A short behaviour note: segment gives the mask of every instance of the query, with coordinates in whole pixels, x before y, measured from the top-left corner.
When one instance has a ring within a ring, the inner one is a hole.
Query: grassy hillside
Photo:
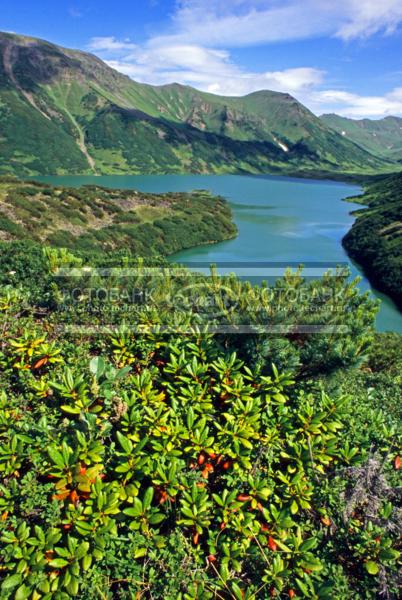
[[[380,178],[374,183],[367,185],[363,195],[352,200],[369,206],[356,212],[357,219],[352,228],[344,238],[343,243],[350,256],[363,265],[374,286],[388,294],[402,307],[402,174]]]
[[[375,120],[368,119],[356,120],[341,117],[335,114],[328,114],[321,117],[323,123],[343,135],[347,139],[357,144],[364,149],[377,156],[402,162],[402,118],[394,117],[390,116],[383,119]]]
[[[378,159],[331,129],[288,94],[263,91],[241,98],[219,97],[179,85],[154,87],[137,83],[110,68],[98,58],[86,53],[62,48],[41,40],[0,32],[0,172],[24,175],[70,173],[124,173],[211,172],[215,173],[280,171],[285,173],[314,170],[351,173],[379,171],[392,168],[386,160]]]
[[[155,116],[162,117],[181,123],[186,123],[200,130],[211,132],[241,141],[269,141],[283,152],[298,144],[301,151],[303,146],[320,160],[339,164],[347,162],[348,157],[357,165],[362,158],[361,153],[353,144],[334,136],[318,118],[289,94],[267,91],[256,92],[243,97],[221,97],[176,84],[154,87],[151,92],[150,85],[143,88],[141,96],[141,109]]]
[[[236,226],[232,223],[230,208],[223,199],[213,197],[207,192],[156,195],[139,193],[135,191],[110,190],[95,186],[87,186],[76,189],[62,188],[31,182],[18,182],[12,178],[0,177],[0,239],[7,241],[26,239],[59,247],[65,247],[88,252],[125,250],[140,256],[167,255],[188,247],[220,241],[236,235]]]

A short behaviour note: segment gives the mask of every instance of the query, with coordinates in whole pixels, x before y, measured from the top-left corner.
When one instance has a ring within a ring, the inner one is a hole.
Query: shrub
[[[0,327],[3,334],[0,356],[0,565],[1,596],[4,600],[90,598],[210,598],[263,599],[273,596],[315,598],[375,598],[381,591],[396,599],[398,516],[395,479],[400,464],[391,415],[371,419],[368,391],[359,379],[368,373],[351,367],[369,353],[366,325],[373,320],[373,304],[339,278],[345,310],[353,315],[353,328],[328,359],[315,359],[311,370],[302,360],[332,346],[316,336],[282,336],[255,360],[250,349],[227,336],[202,333],[195,323],[182,321],[166,302],[184,283],[171,277],[154,280],[141,271],[131,286],[149,286],[158,302],[155,309],[147,305],[119,313],[113,328],[109,319],[120,300],[111,301],[110,312],[90,298],[86,304],[63,304],[71,286],[89,288],[95,283],[127,291],[127,277],[105,279],[84,274],[81,279],[52,277],[57,267],[83,266],[85,260],[63,250],[49,249],[44,253],[30,243],[15,245],[13,255],[18,285],[0,289]],[[220,295],[229,283],[237,292],[238,312],[224,315],[233,326],[254,314],[247,307],[258,290],[231,278],[222,282],[213,274],[196,293]],[[24,293],[24,284],[34,291],[43,272],[54,299],[41,312]],[[285,356],[293,356],[292,371],[272,365],[273,355],[285,363]],[[142,262],[125,257],[120,264],[142,267]],[[185,282],[201,281],[185,273]],[[86,326],[69,334],[68,327]],[[23,251],[31,257],[25,264]]]

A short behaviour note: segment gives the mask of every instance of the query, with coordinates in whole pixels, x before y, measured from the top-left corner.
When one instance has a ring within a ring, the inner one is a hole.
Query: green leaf
[[[298,578],[296,578],[296,583],[301,592],[303,593],[305,597],[308,597],[309,595],[308,587],[306,585],[303,581]]]
[[[304,541],[300,547],[300,551],[303,552],[305,552],[314,548],[317,546],[318,540],[315,539],[317,538],[309,538],[308,540]]]
[[[88,554],[82,558],[82,567],[84,571],[88,570],[92,563],[92,555]]]
[[[76,525],[75,524],[77,530],[80,534],[85,535],[89,533],[92,533],[93,528],[92,527],[90,524],[83,521],[81,522],[77,522]]]
[[[277,539],[275,539],[275,542],[279,548],[285,552],[287,552],[291,553],[292,551],[290,548],[281,541]]]
[[[58,466],[62,468],[65,466],[63,455],[57,450],[53,448],[49,447],[51,448],[48,448],[48,454],[53,463]]]
[[[75,554],[75,558],[78,560],[82,559],[88,552],[90,546],[88,542],[82,542],[78,548]]]
[[[226,584],[226,582],[229,578],[229,572],[227,564],[223,563],[225,564],[222,564],[220,570],[220,574],[222,579]]]
[[[17,589],[14,599],[15,600],[25,600],[30,597],[31,592],[31,588],[28,587],[24,584]]]
[[[120,369],[117,373],[115,377],[115,381],[116,380],[120,379],[126,376],[131,370],[131,366],[129,365]]]
[[[20,574],[13,574],[5,579],[2,584],[0,588],[4,591],[7,591],[15,587],[21,583],[22,575]]]
[[[153,525],[161,523],[164,520],[165,516],[163,513],[157,513],[153,515],[149,518],[149,523]]]
[[[154,494],[154,490],[153,487],[148,487],[148,488],[145,493],[143,501],[143,508],[145,512],[150,506],[151,505]]]
[[[71,596],[76,597],[78,593],[79,589],[79,581],[76,577],[72,578],[70,582],[66,587]]]
[[[400,552],[394,549],[390,548],[387,548],[380,551],[379,556],[381,560],[389,560],[394,561],[398,559],[400,555]]]
[[[310,556],[301,563],[303,567],[312,571],[318,571],[322,570],[323,567],[320,561],[312,555]]]
[[[68,565],[70,563],[66,560],[61,558],[57,558],[49,562],[49,564],[51,567],[58,568],[62,568]]]
[[[369,561],[365,563],[365,567],[367,571],[370,575],[377,575],[379,571],[379,567],[378,564],[373,561]]]
[[[89,365],[91,373],[98,379],[101,377],[105,370],[106,364],[103,358],[98,356],[99,357],[95,357],[90,361],[90,365]]]
[[[117,438],[120,444],[123,449],[127,454],[131,454],[133,450],[133,445],[130,440],[118,431],[117,434]]]
[[[243,595],[241,590],[237,583],[233,582],[232,585],[232,591],[236,599],[237,600],[243,600]]]
[[[138,498],[134,498],[133,505],[132,507],[123,510],[123,513],[129,516],[137,517],[141,515],[143,511],[143,507],[141,502]]]
[[[81,410],[80,408],[68,405],[61,405],[60,408],[65,412],[69,414],[80,414]]]

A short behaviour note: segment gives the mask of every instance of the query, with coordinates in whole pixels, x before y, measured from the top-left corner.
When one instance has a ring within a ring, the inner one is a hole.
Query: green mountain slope
[[[388,159],[392,159],[401,162],[402,160],[402,118],[390,116],[379,120],[364,119],[360,120],[355,120],[342,117],[335,114],[328,114],[321,117],[322,122],[342,135],[347,139],[357,144],[374,155]]]
[[[0,32],[0,172],[24,175],[66,173],[83,173],[254,172],[336,171],[352,173],[389,170],[391,165],[385,160],[377,158],[335,132],[289,95],[263,91],[240,98],[219,97],[175,84],[157,87],[137,83],[109,67],[99,59],[84,52],[65,49],[41,40]]]
[[[402,307],[402,174],[383,177],[374,183],[368,185],[363,196],[352,199],[368,206],[369,207],[356,212],[357,220],[343,240],[344,245],[350,256],[363,265],[368,275],[376,287],[388,294]]]

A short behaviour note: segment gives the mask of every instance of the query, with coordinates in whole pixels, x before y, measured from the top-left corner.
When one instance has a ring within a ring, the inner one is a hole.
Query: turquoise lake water
[[[196,189],[206,189],[217,195],[221,195],[229,201],[239,232],[238,238],[217,244],[186,250],[174,255],[170,259],[180,262],[234,263],[229,270],[236,272],[236,263],[302,263],[307,265],[312,262],[349,263],[353,277],[360,274],[363,278],[359,286],[362,290],[371,290],[374,295],[381,299],[381,307],[377,319],[377,328],[381,331],[396,331],[402,333],[402,315],[390,299],[373,289],[358,266],[349,260],[340,242],[355,220],[349,213],[360,206],[342,201],[346,197],[360,194],[360,187],[341,183],[271,176],[199,175],[150,175],[146,176],[66,176],[37,178],[41,181],[60,185],[75,186],[86,184],[96,184],[114,188],[128,188],[148,192],[190,191]]]

